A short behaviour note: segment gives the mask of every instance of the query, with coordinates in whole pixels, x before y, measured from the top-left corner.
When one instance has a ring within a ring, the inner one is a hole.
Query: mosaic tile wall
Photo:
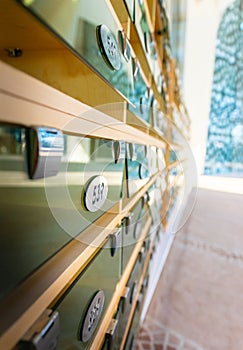
[[[226,10],[224,14],[219,27],[216,45],[215,64],[213,81],[212,86],[210,114],[208,133],[208,138],[206,155],[205,170],[205,175],[218,174],[231,174],[243,176],[243,80],[243,0],[235,0]]]
[[[141,327],[140,332],[136,340],[136,344],[135,345],[134,350],[203,350],[203,348],[197,344],[190,340],[183,337],[183,336],[176,332],[163,326],[160,322],[153,318],[147,317],[145,322],[143,326]]]

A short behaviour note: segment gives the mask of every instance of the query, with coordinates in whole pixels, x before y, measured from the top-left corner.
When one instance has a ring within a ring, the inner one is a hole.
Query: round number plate
[[[105,61],[112,70],[119,70],[121,66],[121,59],[120,54],[118,49],[118,45],[115,37],[113,34],[106,25],[101,25],[97,27],[97,38],[100,49],[102,54]]]
[[[105,202],[107,198],[108,192],[108,184],[106,178],[103,176],[99,175],[94,177],[89,180],[85,187],[84,196],[84,204],[87,210],[91,212],[95,212],[99,210],[103,205]]]
[[[82,325],[80,331],[80,340],[83,342],[87,342],[92,336],[97,327],[99,321],[103,310],[104,305],[105,297],[103,290],[99,290],[101,291],[96,292],[89,305],[86,311]]]

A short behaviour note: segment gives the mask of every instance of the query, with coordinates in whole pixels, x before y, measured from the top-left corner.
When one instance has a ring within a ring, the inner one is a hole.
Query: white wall
[[[202,173],[205,155],[207,136],[208,121],[210,109],[211,89],[214,66],[215,46],[219,22],[226,7],[233,0],[187,0],[187,12],[186,35],[184,83],[184,97],[192,122],[191,141],[191,145],[197,165],[198,173]]]

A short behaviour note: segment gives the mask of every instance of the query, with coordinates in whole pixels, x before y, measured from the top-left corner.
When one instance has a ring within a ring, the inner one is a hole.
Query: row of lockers
[[[129,28],[124,29],[119,22],[112,9],[112,5],[106,0],[93,0],[89,2],[82,0],[67,2],[39,0],[32,1],[16,0],[19,4],[63,43],[83,62],[91,68],[126,99],[128,103],[128,108],[140,118],[154,127],[165,136],[168,127],[166,119],[154,94],[151,84],[151,79],[142,72],[140,63],[129,41]],[[125,1],[130,19],[134,25],[149,68],[159,94],[164,101],[164,107],[168,102],[168,98],[165,77],[162,72],[156,47],[155,35],[151,32],[143,1],[137,0]],[[20,48],[11,48],[12,39],[9,37],[9,50],[8,55],[16,61],[20,57],[24,59],[25,52]],[[159,35],[164,35],[168,30],[168,20],[164,6],[159,1],[161,21],[164,26]],[[164,38],[164,50],[169,46],[168,40]],[[15,62],[7,60],[10,64]]]
[[[160,31],[163,38],[165,67],[163,73],[158,62],[162,58],[157,56],[155,33],[151,33],[144,2],[139,0],[125,1],[131,20],[134,24],[151,73],[158,93],[163,100],[163,112],[161,108],[161,101],[156,100],[158,96],[152,88],[153,84],[149,76],[145,77],[144,72],[140,68],[140,64],[128,39],[129,35],[121,25],[115,15],[111,4],[106,0],[98,1],[93,0],[88,3],[84,0],[72,2],[52,2],[36,0],[30,2],[22,0],[16,0],[26,13],[30,14],[61,41],[72,52],[78,57],[79,61],[84,63],[87,67],[91,67],[95,74],[100,76],[126,99],[128,110],[152,127],[164,138],[177,142],[175,126],[166,116],[166,107],[169,103],[168,98],[169,72],[171,68],[169,63],[171,58],[166,49],[169,45],[168,36],[168,20],[163,3],[159,1],[161,21],[163,27]],[[22,70],[26,54],[21,48],[21,42],[25,37],[16,39],[11,37],[12,25],[9,31],[6,27],[9,38],[4,42],[7,62],[14,65],[19,65]],[[182,103],[179,108],[175,106],[171,118],[180,129],[184,129],[183,134],[188,138],[188,125],[182,125],[188,122],[187,113]],[[35,69],[39,71],[44,70],[42,74],[46,75],[42,61],[41,67]],[[172,129],[172,138],[168,137],[168,129]],[[19,47],[11,48],[13,40]],[[58,77],[52,77],[50,81],[55,81]],[[27,60],[25,70],[29,64]],[[82,76],[79,83],[82,84]],[[57,6],[58,11],[54,11]]]
[[[148,193],[150,210],[154,221],[159,222],[158,216],[162,206],[163,194],[166,189],[164,151],[155,147],[143,145],[62,134],[58,130],[46,128],[34,129],[2,124],[0,128],[1,214],[1,266],[2,272],[1,297],[4,296],[33,271],[46,261],[101,216],[112,208],[123,198],[130,198],[138,192],[150,179],[156,173],[160,174]],[[180,170],[170,176],[178,177]],[[135,219],[131,216],[127,221]]]
[[[111,229],[92,255],[71,274],[61,292],[57,292],[42,315],[24,335],[21,331],[15,349],[20,350],[34,349],[39,350],[90,349],[101,324],[125,274],[129,271],[122,295],[116,302],[116,309],[111,317],[111,323],[98,343],[103,350],[120,349],[122,343],[125,350],[131,349],[137,329],[151,274],[157,268],[153,264],[155,253],[163,253],[164,234],[161,222],[170,215],[183,181],[183,172],[179,165],[169,172],[166,161],[169,145],[165,143],[164,148],[129,142],[125,140],[113,141],[103,138],[75,136],[53,128],[23,126],[0,123],[0,170],[1,174],[0,197],[1,218],[0,255],[2,283],[0,293],[1,306],[20,287],[53,261],[57,275],[60,267],[54,258],[60,255],[71,242],[79,240],[83,244],[91,244],[85,233],[90,226],[95,231],[97,220],[112,212],[121,218],[120,223]],[[124,1],[131,20],[135,28],[151,74],[149,81],[142,70],[129,39],[129,26],[121,26],[109,0],[48,1],[44,0],[11,0],[17,13],[17,5],[56,37],[85,65],[90,68],[94,76],[98,76],[123,97],[129,111],[151,125],[168,143],[183,144],[183,140],[177,128],[166,118],[154,96],[151,79],[155,82],[155,89],[164,100],[164,106],[168,101],[164,77],[157,56],[154,33],[150,33],[150,27],[143,1],[137,0]],[[21,47],[11,47],[17,25],[10,27],[5,53],[10,60],[24,59],[29,47],[40,52],[33,39],[25,48],[26,52],[22,52]],[[16,309],[16,316],[10,301],[9,310],[12,316],[1,323],[1,331],[11,327],[10,318],[15,321],[19,317],[17,313],[28,308],[32,299],[27,301],[24,295],[19,298],[28,304]],[[161,19],[165,28],[157,35],[165,35],[167,39],[168,23],[163,3],[159,1]],[[123,214],[123,205],[134,199],[134,204]],[[177,156],[171,144],[171,158],[177,162]],[[169,56],[169,41],[164,40],[165,50]],[[38,283],[45,293],[46,284],[40,279]],[[25,39],[25,32],[21,26],[19,38]],[[67,258],[67,270],[73,262],[71,256]],[[136,196],[148,184],[146,193]],[[2,7],[11,13],[8,2]],[[45,67],[38,61],[45,76]],[[133,268],[129,266],[133,255]],[[84,81],[81,73],[80,84]],[[139,252],[135,251],[140,243]],[[51,75],[51,81],[57,78]],[[28,57],[24,64],[28,65]]]
[[[139,103],[140,98],[145,98],[147,87],[139,68],[139,63],[136,57],[128,39],[128,33],[121,29],[121,26],[106,0],[100,0],[99,2],[92,0],[88,3],[84,0],[79,0],[74,2],[44,1],[37,0],[29,2],[21,0],[19,2],[50,29],[72,49],[80,58],[84,60],[108,81],[111,85],[117,89],[131,102]],[[135,0],[124,2],[127,4],[132,21],[135,25],[138,33],[152,73],[157,84],[158,90],[161,92],[163,81],[157,58],[154,39],[150,32],[143,1]]]
[[[119,242],[124,242],[113,251],[110,238],[96,256],[65,293],[51,308],[45,311],[41,317],[25,335],[14,349],[30,349],[31,345],[35,349],[89,349],[96,334],[99,324],[104,316],[122,273],[121,260],[123,260],[123,269],[125,269],[124,263],[128,263],[129,258],[144,225],[149,219],[149,210],[146,204],[142,207],[142,216],[141,212],[141,200],[134,208],[133,213],[136,217],[133,224],[126,226],[126,222],[114,233]],[[106,350],[117,349],[123,344],[125,349],[131,349],[138,328],[140,316],[145,298],[155,253],[163,239],[164,233],[161,225],[156,226],[152,223],[141,246],[123,292],[106,333],[103,337],[101,348]],[[141,226],[139,233],[137,227],[138,221]],[[135,214],[140,212],[139,216]]]
[[[45,128],[33,129],[2,124],[0,129],[1,211],[1,274],[2,278],[1,295],[2,300],[20,283],[67,244],[71,240],[124,197],[132,197],[155,173],[160,174],[148,191],[125,216],[121,226],[113,231],[99,253],[74,284],[72,292],[55,306],[59,310],[64,310],[61,325],[60,339],[58,348],[67,350],[69,341],[77,342],[80,349],[87,348],[87,335],[81,335],[77,338],[78,327],[84,320],[83,311],[90,308],[90,297],[97,297],[104,310],[113,294],[117,282],[124,271],[143,229],[150,217],[153,225],[147,241],[139,255],[137,264],[131,275],[137,282],[142,272],[141,256],[146,256],[146,244],[151,241],[152,233],[161,229],[163,194],[166,189],[164,155],[163,150],[148,146],[61,134],[57,130]],[[55,312],[48,322],[59,324],[59,318]],[[18,345],[22,349],[27,349],[25,341]],[[92,319],[87,325],[91,327],[96,322]],[[134,279],[127,287],[131,290]],[[134,319],[138,318],[139,310],[137,310]],[[76,327],[71,327],[73,321]],[[57,327],[53,327],[54,334]]]

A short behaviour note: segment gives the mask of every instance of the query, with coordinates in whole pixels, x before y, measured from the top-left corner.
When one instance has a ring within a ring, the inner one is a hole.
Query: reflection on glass
[[[60,171],[55,176],[33,180],[29,179],[26,163],[27,159],[26,155],[29,145],[25,142],[27,129],[8,125],[0,125],[0,219],[1,223],[0,250],[1,281],[0,298],[5,295],[33,271],[46,261],[111,207],[121,198],[124,166],[124,157],[114,162],[113,145],[112,141],[84,138],[64,134],[64,154],[62,158]],[[102,207],[95,212],[89,212],[83,204],[84,186],[92,177],[99,175],[105,177],[108,184],[108,195]],[[45,167],[52,166],[53,156],[47,157]]]
[[[2,159],[4,156],[13,155],[21,155],[22,147],[22,129],[17,127],[5,127],[4,129],[0,128],[0,155]]]
[[[118,29],[120,29],[114,19],[105,0],[78,0],[74,1],[64,0],[35,0],[31,1],[19,0],[27,7],[76,52],[80,57],[86,61],[123,94],[128,97],[132,88],[132,77],[131,60],[127,63],[119,49],[118,55],[121,62],[121,67],[118,71],[112,70],[103,58],[103,52],[98,43],[97,38],[97,27],[103,24],[107,26],[118,42]]]

